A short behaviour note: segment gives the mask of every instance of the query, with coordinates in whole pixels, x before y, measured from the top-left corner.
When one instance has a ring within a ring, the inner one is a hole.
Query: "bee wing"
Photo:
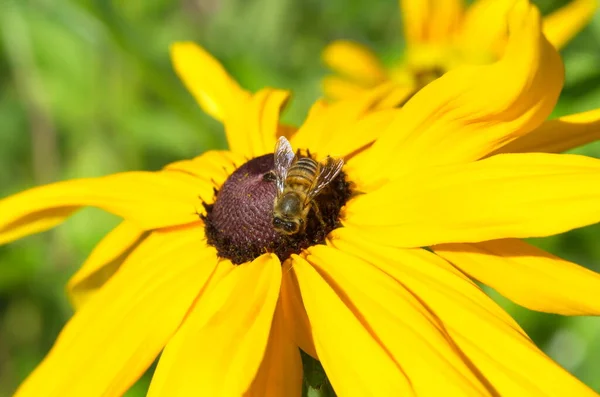
[[[320,191],[324,188],[338,175],[342,168],[344,164],[344,159],[335,159],[328,157],[325,164],[321,164],[319,170],[319,174],[313,186],[307,195],[307,201],[311,200],[320,193]]]
[[[295,155],[289,142],[285,137],[281,136],[277,142],[275,147],[274,158],[274,170],[276,178],[276,183],[278,194],[283,193],[285,181],[289,169],[294,159]]]

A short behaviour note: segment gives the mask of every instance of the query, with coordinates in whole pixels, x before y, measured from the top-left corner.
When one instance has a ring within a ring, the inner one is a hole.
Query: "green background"
[[[221,125],[204,115],[171,70],[168,54],[169,43],[178,40],[192,40],[202,44],[220,59],[243,86],[253,91],[264,86],[292,88],[295,96],[284,120],[300,124],[311,102],[320,95],[320,79],[326,72],[320,61],[320,51],[331,39],[350,38],[370,45],[389,63],[400,57],[403,45],[396,1],[342,0],[178,0],[123,0],[110,2],[97,0],[0,0],[0,198],[38,184],[70,178],[103,175],[119,171],[143,169],[155,170],[172,161],[192,157],[209,149],[226,147]],[[8,396],[42,358],[72,312],[65,298],[64,284],[102,237],[119,220],[96,209],[84,209],[57,229],[0,247],[0,396]],[[600,318],[564,317],[526,311],[493,294],[550,356],[596,390],[600,391]],[[568,79],[554,116],[593,109],[600,105],[600,18],[598,13],[591,24],[563,51]],[[592,226],[538,242],[545,249],[599,272],[600,268],[600,227]],[[141,396],[150,379],[148,373],[127,395]],[[562,1],[538,1],[544,14],[566,2]],[[600,145],[593,144],[576,151],[598,157]]]

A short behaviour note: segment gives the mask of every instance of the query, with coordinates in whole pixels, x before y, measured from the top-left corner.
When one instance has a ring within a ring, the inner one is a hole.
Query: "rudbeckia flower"
[[[453,70],[420,91],[402,108],[380,108],[393,89],[385,85],[358,97],[328,105],[317,101],[300,129],[279,125],[279,116],[289,93],[269,88],[254,94],[243,90],[208,53],[191,43],[175,43],[171,53],[178,74],[205,110],[224,124],[230,151],[210,151],[194,159],[174,163],[157,172],[127,172],[103,177],[66,181],[31,189],[0,201],[0,238],[3,243],[55,226],[82,206],[95,206],[121,216],[124,221],[101,241],[67,287],[77,309],[45,359],[16,391],[16,396],[117,396],[123,394],[160,355],[148,396],[300,396],[303,373],[299,348],[320,361],[338,396],[438,395],[597,395],[538,349],[516,322],[484,293],[470,278],[479,279],[528,309],[570,315],[597,315],[600,275],[530,246],[519,238],[547,236],[600,221],[600,160],[582,156],[541,153],[493,154],[528,137],[543,134],[540,125],[553,108],[562,85],[563,68],[557,52],[541,33],[540,12],[523,0],[509,13],[510,36],[504,56],[496,63]],[[345,166],[327,191],[315,198],[324,219],[322,224],[311,210],[303,232],[291,235],[276,233],[272,225],[276,187],[271,177],[275,144],[284,135],[293,147],[321,162],[328,156],[345,159]],[[553,141],[565,141],[582,126],[557,125]]]
[[[477,0],[470,6],[466,8],[463,0],[438,1],[434,0],[400,0],[399,4],[403,19],[406,47],[401,62],[386,68],[371,50],[358,43],[342,40],[331,43],[323,52],[323,61],[337,74],[324,78],[323,85],[326,95],[333,100],[351,96],[387,81],[392,81],[402,87],[406,100],[417,90],[448,71],[465,64],[480,64],[493,62],[499,58],[505,50],[507,36],[506,15],[516,0]],[[597,8],[597,0],[574,0],[543,19],[543,30],[548,39],[558,50],[567,44],[589,21]]]

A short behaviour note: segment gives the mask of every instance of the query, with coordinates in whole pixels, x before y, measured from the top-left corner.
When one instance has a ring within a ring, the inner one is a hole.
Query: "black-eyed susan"
[[[81,206],[96,206],[124,217],[124,221],[102,241],[68,285],[77,309],[43,362],[20,387],[15,396],[120,396],[162,352],[150,387],[149,396],[223,395],[298,396],[301,392],[302,369],[298,346],[321,362],[338,396],[391,395],[597,395],[541,352],[518,325],[473,283],[465,273],[483,281],[529,309],[568,314],[600,314],[600,302],[593,298],[600,285],[600,275],[529,246],[518,238],[554,234],[600,221],[600,160],[580,156],[537,153],[489,155],[531,134],[541,134],[537,129],[553,108],[562,84],[562,66],[558,54],[542,35],[540,14],[523,0],[510,13],[510,37],[504,57],[494,64],[454,70],[421,90],[401,109],[375,110],[389,94],[389,85],[332,105],[316,104],[300,129],[279,126],[279,114],[288,93],[268,88],[253,95],[241,89],[205,51],[187,42],[172,46],[175,69],[203,107],[224,123],[231,151],[209,152],[194,159],[175,163],[158,172],[130,172],[99,178],[68,181],[32,189],[0,201],[0,238],[5,242],[55,226]],[[326,238],[315,232],[295,239],[290,253],[272,249],[288,242],[270,228],[276,189],[270,174],[276,138],[287,136],[295,149],[309,150],[318,160],[330,155],[347,161],[330,198],[340,209]],[[568,137],[572,129],[566,124],[557,134]]]
[[[423,86],[446,72],[462,65],[490,63],[498,59],[505,50],[507,36],[506,15],[516,0],[478,0],[468,7],[460,0],[437,1],[433,0],[400,0],[399,4],[403,20],[406,47],[400,62],[390,67],[385,67],[371,50],[359,43],[343,40],[333,42],[323,51],[323,60],[336,74],[325,78],[323,82],[324,91],[330,99],[338,99],[354,95],[386,81],[393,81],[401,87],[406,99]],[[559,50],[574,37],[589,21],[597,8],[597,0],[574,0],[544,18],[543,27],[546,37]]]

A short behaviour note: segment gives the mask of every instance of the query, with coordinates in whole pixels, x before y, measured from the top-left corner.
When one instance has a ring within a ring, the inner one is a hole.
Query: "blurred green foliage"
[[[172,71],[168,55],[169,43],[178,40],[195,40],[217,56],[246,88],[254,90],[267,85],[293,89],[295,98],[284,118],[291,123],[301,122],[311,102],[319,96],[319,80],[326,72],[320,62],[320,50],[333,39],[350,38],[372,46],[388,63],[400,57],[403,45],[396,1],[374,2],[363,0],[251,0],[111,0],[4,0],[0,2],[0,198],[38,184],[69,178],[102,175],[124,170],[157,169],[167,163],[226,145],[220,125],[202,113]],[[100,239],[119,220],[98,210],[85,209],[55,230],[0,247],[0,396],[8,396],[45,354],[72,312],[64,293],[64,284]],[[565,317],[529,312],[491,292],[549,355],[596,390],[600,390],[600,318]],[[600,102],[600,14],[563,52],[567,71],[567,83],[554,116],[597,108]],[[594,226],[537,242],[547,250],[600,272],[600,227]],[[143,395],[150,378],[148,373],[127,395]],[[537,2],[545,14],[566,2],[549,0]],[[600,157],[600,145],[592,144],[576,152]]]

